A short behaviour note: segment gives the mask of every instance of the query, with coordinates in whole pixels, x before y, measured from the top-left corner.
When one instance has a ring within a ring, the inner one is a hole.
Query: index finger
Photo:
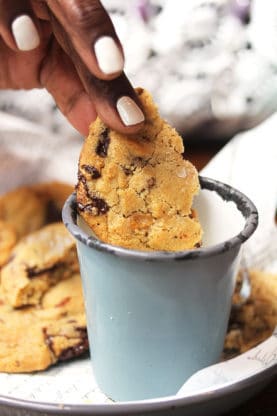
[[[117,36],[114,27],[110,18],[103,6],[99,0],[48,0],[47,3],[49,8],[59,21],[65,31],[68,35],[75,49],[89,70],[98,78],[106,80],[116,78],[123,71],[124,61],[123,49]]]

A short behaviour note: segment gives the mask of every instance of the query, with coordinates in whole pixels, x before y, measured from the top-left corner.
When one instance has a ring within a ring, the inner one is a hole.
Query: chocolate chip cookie
[[[58,362],[70,359],[81,355],[88,351],[88,342],[80,276],[76,274],[67,280],[59,283],[54,287],[50,288],[46,295],[43,297],[40,305],[35,307],[33,306],[17,309],[13,309],[6,299],[0,287],[0,372],[16,373],[29,372],[43,370]]]
[[[180,250],[189,249],[197,246],[201,243],[202,231],[199,221],[192,211],[193,198],[199,192],[199,184],[197,171],[191,163],[184,159],[184,148],[182,139],[172,127],[162,120],[152,99],[146,91],[138,88],[137,92],[141,101],[146,117],[146,124],[140,133],[132,137],[112,131],[98,119],[93,123],[80,155],[77,191],[78,211],[94,232],[98,238],[105,242],[133,249],[150,250]]]
[[[15,245],[17,240],[17,235],[14,228],[11,225],[0,220],[0,267],[1,267],[6,263],[9,258],[12,249]]]
[[[225,341],[224,351],[227,356],[231,354],[236,355],[244,352],[257,345],[269,337],[273,332],[277,324],[277,274],[272,274],[261,271],[253,270],[249,270],[249,277],[251,284],[251,294],[249,299],[243,304],[235,292],[228,331]]]
[[[42,296],[49,288],[61,280],[66,279],[78,270],[78,263],[75,242],[62,223],[55,223],[44,227],[22,239],[12,250],[9,262],[4,266],[1,272],[1,282],[3,290],[7,299],[13,307],[19,307],[25,305],[34,305],[39,303]]]
[[[9,224],[15,229],[18,239],[40,228],[45,224],[46,210],[46,206],[42,199],[38,196],[28,187],[22,187],[11,191],[1,196],[0,197],[0,220],[1,220]]]
[[[1,196],[0,197],[0,220],[5,222],[14,228],[16,232],[18,240],[28,234],[39,229],[43,226],[50,223],[61,221],[61,211],[64,203],[67,198],[74,190],[73,186],[68,184],[56,181],[31,185],[27,185],[13,190]]]

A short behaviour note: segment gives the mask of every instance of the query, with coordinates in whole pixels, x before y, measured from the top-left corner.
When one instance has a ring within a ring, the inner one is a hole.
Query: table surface
[[[265,389],[246,403],[235,409],[225,414],[225,416],[277,416],[277,376]],[[208,162],[221,148],[226,143],[222,142],[210,142],[208,143],[198,143],[194,145],[191,141],[186,147],[186,158],[192,162],[196,166],[198,170],[201,170]]]
[[[239,407],[225,414],[225,416],[277,416],[277,376],[264,390],[254,397]]]

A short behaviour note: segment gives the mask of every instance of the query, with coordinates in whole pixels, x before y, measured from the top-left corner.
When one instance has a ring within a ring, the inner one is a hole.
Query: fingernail
[[[27,51],[35,49],[39,45],[40,41],[39,35],[35,25],[29,15],[21,15],[14,20],[11,27],[12,31],[16,44],[19,49],[23,51]]]
[[[124,64],[124,60],[121,51],[116,43],[113,38],[108,36],[100,37],[96,42],[94,46],[95,54],[97,59],[98,65],[102,72],[106,74],[111,74],[123,71]]]
[[[127,96],[124,96],[119,99],[118,100],[116,105],[117,107],[118,112],[123,123],[127,126],[129,126],[137,124],[143,122],[145,119],[144,115],[140,108],[138,106],[131,98]]]

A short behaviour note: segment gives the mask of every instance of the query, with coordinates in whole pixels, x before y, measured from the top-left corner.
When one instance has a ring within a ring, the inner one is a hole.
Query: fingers
[[[43,66],[41,71],[40,82],[50,93],[54,98],[59,108],[69,121],[82,135],[86,136],[88,133],[90,124],[96,117],[96,111],[94,106],[84,88],[69,57],[67,56],[56,42],[53,42],[49,50],[48,58]]]
[[[128,79],[124,73],[120,75],[117,79],[109,81],[100,80],[93,76],[80,61],[77,69],[80,77],[82,80],[84,85],[96,108],[97,113],[106,125],[119,132],[127,134],[136,134],[141,128],[145,119],[142,111],[140,102]]]
[[[49,0],[48,5],[50,9],[55,15],[68,35],[75,49],[87,67],[97,78],[104,79],[111,79],[115,78],[123,71],[124,63],[123,51],[110,18],[99,0],[59,0],[53,1]]]
[[[142,111],[140,102],[133,88],[124,73],[115,79],[109,80],[101,80],[91,73],[77,53],[68,36],[64,31],[61,25],[53,15],[51,21],[55,36],[62,48],[72,60],[86,92],[93,103],[100,118],[109,126],[117,131],[128,134],[136,134],[141,128],[145,119]]]
[[[139,131],[143,124],[144,118],[140,102],[130,83],[123,72],[124,59],[122,49],[110,19],[99,0],[0,0],[0,34],[7,46],[15,51],[30,51],[37,49],[31,54],[15,54],[21,61],[23,56],[31,63],[34,57],[41,58],[42,63],[40,68],[30,73],[30,78],[37,78],[39,72],[42,83],[54,97],[61,110],[75,127],[83,134],[87,134],[89,124],[96,116],[96,112],[108,126],[118,131],[128,134],[133,134]],[[50,30],[53,30],[56,40],[49,47],[50,53],[46,52],[51,38]],[[14,71],[19,77],[18,86],[21,82],[22,68]],[[60,50],[57,41],[62,46]]]
[[[42,20],[49,20],[49,16],[48,9],[47,5],[42,1],[44,0],[30,0],[31,5],[34,12],[37,17]]]
[[[29,1],[27,0],[0,0],[0,33],[6,44],[13,50],[28,51],[36,49],[40,43],[40,26],[37,18],[36,18]]]

